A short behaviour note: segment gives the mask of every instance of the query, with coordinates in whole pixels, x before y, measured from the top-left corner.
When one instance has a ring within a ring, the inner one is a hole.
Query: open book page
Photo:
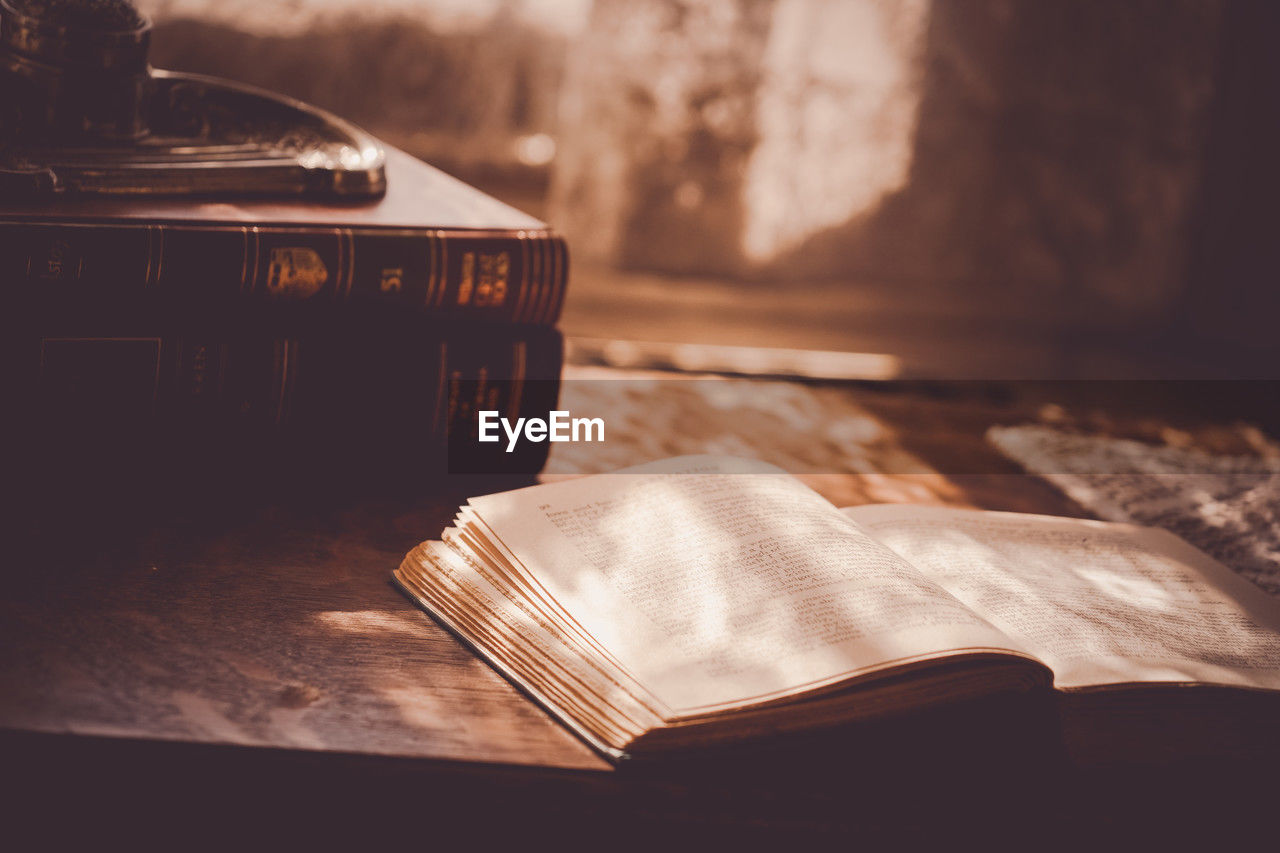
[[[779,469],[760,463],[713,457],[684,457],[613,473],[472,499],[468,509],[492,535],[486,537],[525,584],[541,588],[605,654],[661,700],[676,717],[781,697],[898,664],[946,656],[957,651],[1023,653],[1004,635],[887,548],[867,537],[826,500]]]
[[[1280,603],[1177,537],[1156,529],[1067,518],[912,506],[874,505],[848,508],[845,514],[997,627],[1016,638],[1053,669],[1057,686],[1065,688],[1139,682],[1194,682],[1280,689]]]
[[[524,602],[491,583],[482,572],[440,542],[427,542],[412,551],[396,575],[400,583],[413,595],[430,602],[435,614],[485,652],[489,659],[506,663],[502,667],[509,677],[518,677],[521,685],[576,720],[584,721],[601,740],[620,746],[644,730],[660,724],[662,719],[642,704],[623,686],[611,680],[609,673],[574,651]]]

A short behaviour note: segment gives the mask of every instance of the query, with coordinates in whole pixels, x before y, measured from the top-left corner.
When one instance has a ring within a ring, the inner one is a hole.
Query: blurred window
[[[1151,360],[1163,344],[1213,334],[1245,349],[1269,335],[1255,312],[1214,313],[1211,286],[1188,276],[1202,233],[1235,233],[1205,219],[1206,200],[1230,209],[1202,180],[1223,139],[1223,48],[1277,16],[1247,1],[1147,2],[868,0],[292,0],[142,0],[157,23],[152,52],[155,65],[231,77],[292,94],[350,118],[386,140],[553,224],[569,238],[575,268],[563,327],[577,337],[888,353],[920,372],[1070,374]],[[1242,283],[1244,298],[1263,288]]]

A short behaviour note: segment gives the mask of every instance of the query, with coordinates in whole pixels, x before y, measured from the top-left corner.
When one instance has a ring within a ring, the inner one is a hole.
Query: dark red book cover
[[[143,298],[197,310],[238,300],[277,306],[341,305],[418,311],[435,317],[505,323],[553,324],[559,315],[568,275],[568,251],[563,239],[541,222],[396,149],[387,149],[387,194],[372,202],[316,204],[311,202],[264,199],[236,201],[154,197],[83,197],[44,202],[8,202],[0,213],[0,282],[19,298],[84,305],[86,300],[117,304]]]

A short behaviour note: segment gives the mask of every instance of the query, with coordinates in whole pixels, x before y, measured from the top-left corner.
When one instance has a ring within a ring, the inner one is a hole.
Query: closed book
[[[44,202],[8,202],[0,213],[0,282],[11,297],[46,304],[131,305],[143,299],[197,315],[224,306],[258,305],[279,312],[317,312],[336,305],[341,311],[390,309],[442,318],[497,323],[553,324],[561,311],[568,274],[568,247],[548,226],[402,152],[388,148],[386,167],[388,190],[384,198],[368,203],[318,204],[287,200],[198,201],[157,197],[83,197]]]
[[[547,445],[525,442],[509,455],[496,445],[475,442],[477,412],[494,409],[505,417],[544,416],[556,405],[563,344],[558,331],[546,327],[442,326],[406,320],[389,324],[298,324],[285,332],[259,324],[172,324],[144,317],[132,323],[79,320],[30,325],[6,340],[6,398],[13,403],[9,425],[21,439],[7,442],[37,473],[117,464],[186,464],[204,459],[348,474],[355,472],[411,477],[422,472],[536,472],[545,461]]]

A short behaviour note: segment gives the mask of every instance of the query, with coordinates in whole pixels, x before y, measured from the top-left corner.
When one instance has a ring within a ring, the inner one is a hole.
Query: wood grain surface
[[[945,803],[976,820],[977,792],[953,799],[968,778],[1005,779],[1000,796],[1018,798],[1029,815],[1043,816],[1044,792],[1019,780],[1055,785],[1063,772],[1051,740],[986,707],[896,728],[870,727],[841,750],[825,739],[809,753],[795,743],[769,758],[714,762],[721,784],[711,785],[694,765],[615,771],[393,589],[388,575],[412,546],[441,532],[466,496],[517,484],[440,477],[388,490],[295,490],[251,479],[155,494],[123,483],[76,496],[77,482],[52,484],[61,500],[11,513],[0,620],[0,743],[39,792],[111,788],[123,766],[149,767],[145,791],[176,809],[162,780],[191,766],[254,791],[307,791],[294,805],[310,814],[314,798],[355,797],[361,767],[377,766],[376,809],[427,807],[405,791],[435,791],[419,775],[445,773],[451,798],[437,799],[431,813],[444,822],[498,796],[510,807],[583,824],[584,809],[595,815],[594,829],[658,812],[713,835],[726,826],[825,827],[875,824],[888,833],[926,787],[936,808]],[[754,419],[724,409],[723,386],[715,381],[646,384],[651,377],[570,369],[565,404],[578,411],[607,411],[614,437],[592,457],[579,445],[554,454],[546,477],[563,477],[682,452],[737,452],[784,464],[837,504],[897,500],[1081,515],[1082,511],[1042,481],[1024,475],[986,445],[981,436],[990,424],[1090,416],[1095,403],[985,393],[941,394],[926,388],[743,381],[751,398],[787,402],[803,419]],[[1105,399],[1111,431],[1153,429],[1149,413],[1125,421]],[[1010,739],[1019,746],[994,752],[992,742]],[[152,760],[163,743],[179,749]]]

